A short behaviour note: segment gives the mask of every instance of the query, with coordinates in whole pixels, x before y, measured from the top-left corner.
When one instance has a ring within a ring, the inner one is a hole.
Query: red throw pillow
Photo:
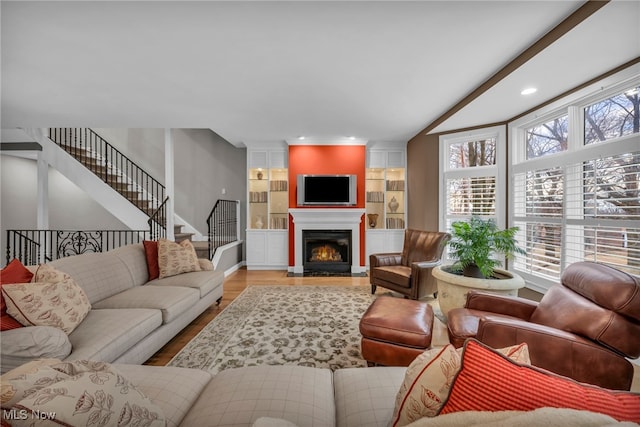
[[[504,356],[474,340],[470,339],[466,342],[462,360],[462,367],[454,381],[450,394],[440,413],[444,414],[463,411],[494,411],[513,410],[526,411],[545,407],[566,408],[591,411],[608,415],[620,421],[640,422],[640,394],[610,390],[572,380],[535,367],[516,364]]]
[[[15,319],[5,312],[4,314],[0,315],[0,331],[4,331],[23,327],[25,326],[21,324]]]
[[[26,268],[19,260],[14,258],[5,268],[0,271],[0,285],[18,283],[29,283],[33,277],[33,273]],[[2,295],[0,291],[0,331],[22,327],[22,325],[6,313],[6,304]]]
[[[147,264],[148,269],[149,281],[159,278],[158,248],[158,241],[152,241],[144,240],[143,243],[144,246]]]

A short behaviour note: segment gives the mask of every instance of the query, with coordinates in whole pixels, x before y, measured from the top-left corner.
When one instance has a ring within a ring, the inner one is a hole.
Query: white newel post
[[[174,142],[172,136],[172,129],[165,129],[165,179],[166,197],[168,197],[166,208],[166,238],[169,240],[174,240]]]
[[[304,230],[351,230],[352,241],[351,248],[351,274],[360,274],[366,271],[366,267],[360,264],[360,254],[362,249],[360,246],[360,225],[366,209],[338,208],[308,208],[306,209],[289,209],[289,213],[292,215],[294,226],[294,263],[293,274],[303,274],[304,271],[302,234]]]

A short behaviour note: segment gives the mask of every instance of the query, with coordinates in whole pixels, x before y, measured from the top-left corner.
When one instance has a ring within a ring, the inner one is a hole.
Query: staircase
[[[46,161],[86,192],[132,230],[138,230],[148,239],[155,240],[166,235],[166,227],[167,221],[165,187],[123,154],[92,130],[87,128],[52,128],[43,133],[40,129],[23,129],[27,134],[32,137],[41,145]],[[239,201],[218,200],[207,219],[208,231],[204,241],[193,240],[194,233],[182,231],[185,227],[197,233],[198,238],[203,237],[192,227],[184,224],[183,220],[175,215],[174,238],[177,243],[185,239],[191,240],[199,257],[211,259],[216,249],[222,246],[239,241]],[[144,231],[145,223],[150,231]]]
[[[209,259],[209,245],[208,241],[191,241],[194,247],[199,258]],[[180,242],[184,240],[189,240],[193,237],[194,233],[183,232],[182,228],[185,226],[176,224],[174,227],[174,238],[175,242]]]
[[[49,133],[49,138],[64,150],[144,213],[158,225],[158,237],[163,236],[166,223],[166,214],[162,208],[165,197],[165,187],[122,153],[92,130],[87,128],[50,128]]]

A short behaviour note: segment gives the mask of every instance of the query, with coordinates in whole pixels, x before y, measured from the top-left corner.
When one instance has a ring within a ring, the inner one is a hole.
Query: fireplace
[[[346,231],[350,233],[350,250],[347,261],[350,265],[350,274],[355,275],[361,275],[366,273],[366,268],[361,261],[361,251],[365,248],[361,248],[361,227],[365,211],[361,208],[290,208],[289,212],[293,221],[293,227],[289,228],[293,236],[294,265],[290,267],[289,272],[294,275],[303,276],[305,267],[304,255],[305,245],[303,241],[303,231],[319,231],[323,232]]]
[[[330,273],[345,273],[351,271],[351,251],[352,241],[351,230],[302,230],[303,267],[305,273],[313,273],[317,272]]]

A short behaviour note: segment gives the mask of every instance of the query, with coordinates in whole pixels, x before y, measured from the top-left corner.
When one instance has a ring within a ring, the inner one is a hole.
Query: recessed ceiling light
[[[521,95],[529,95],[534,93],[537,92],[537,88],[529,87],[531,88],[526,88],[521,91]]]
[[[354,140],[357,138],[354,136],[350,136],[349,138],[350,140]]]
[[[300,140],[304,140],[305,138],[305,136],[299,136],[298,139]]]

